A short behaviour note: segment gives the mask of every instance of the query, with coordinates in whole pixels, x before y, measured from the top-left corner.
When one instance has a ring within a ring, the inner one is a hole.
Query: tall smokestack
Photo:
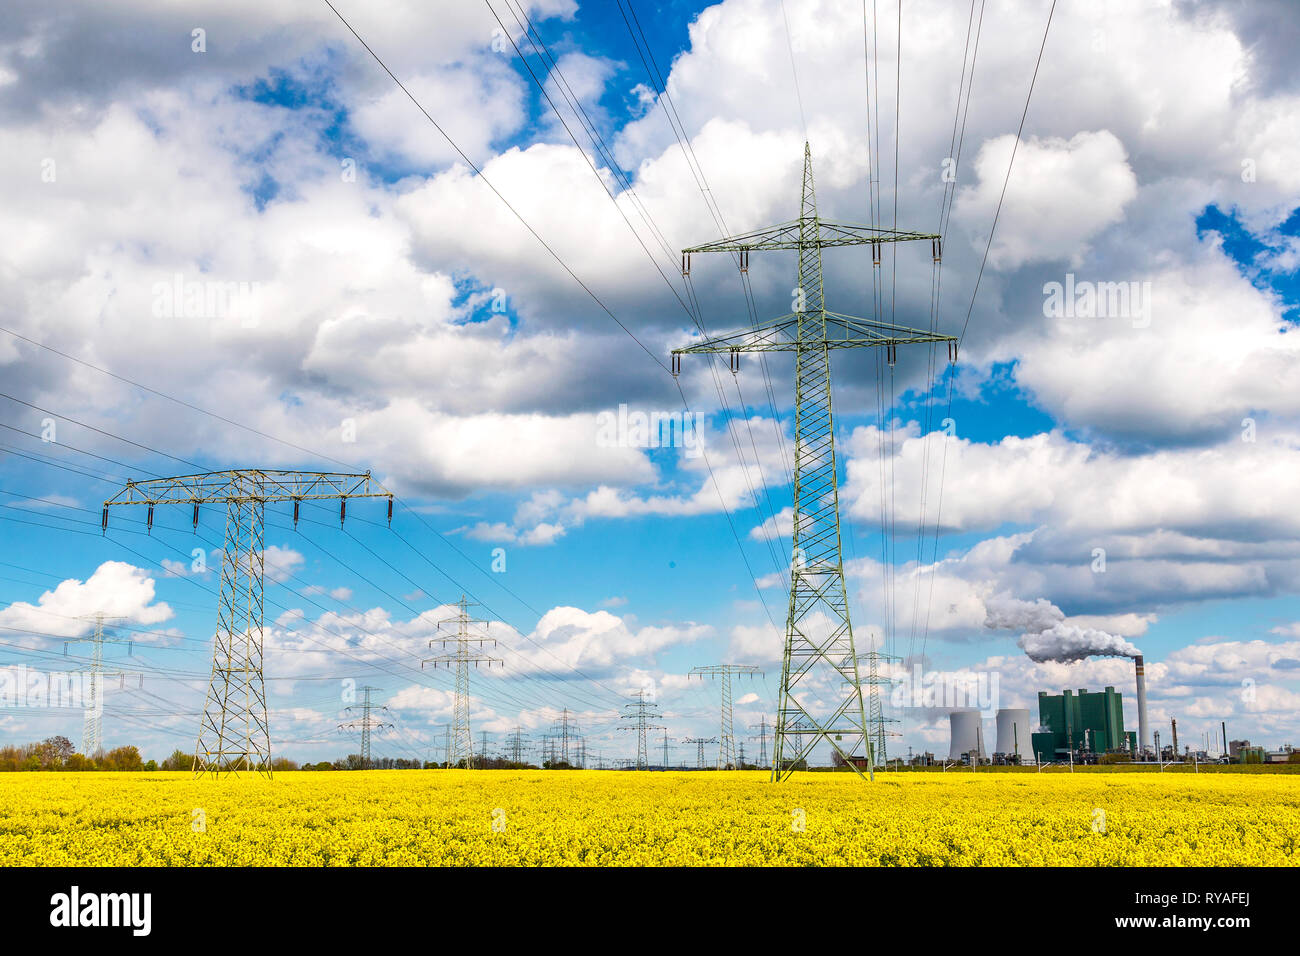
[[[1136,695],[1138,712],[1139,732],[1139,751],[1147,751],[1150,746],[1150,739],[1148,735],[1148,724],[1145,681],[1143,656],[1139,654],[1135,656],[1136,674]]]

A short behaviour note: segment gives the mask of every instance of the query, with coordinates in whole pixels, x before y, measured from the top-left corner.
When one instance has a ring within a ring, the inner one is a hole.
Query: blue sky
[[[529,14],[620,168],[597,163],[627,218],[620,217],[513,50],[499,50],[488,10],[439,9],[390,17],[344,4],[342,12],[500,192],[635,337],[623,332],[465,165],[328,10],[210,11],[204,54],[191,51],[189,18],[138,8],[84,14],[143,30],[84,49],[56,29],[33,60],[10,55],[2,113],[24,181],[11,213],[30,238],[4,253],[1,437],[0,665],[77,666],[84,616],[102,608],[128,617],[133,653],[107,655],[145,682],[110,694],[105,743],[138,743],[149,757],[193,746],[215,620],[217,573],[190,571],[193,548],[215,566],[224,516],[209,506],[193,534],[186,508],[160,508],[150,535],[141,514],[118,508],[101,538],[98,508],[126,479],[251,466],[370,471],[400,499],[391,532],[381,502],[351,502],[344,530],[329,505],[292,530],[286,504],[268,507],[267,670],[275,752],[319,760],[356,749],[342,731],[345,681],[381,687],[395,727],[376,752],[429,759],[452,712],[449,675],[419,666],[444,608],[465,592],[491,624],[505,667],[475,676],[474,726],[498,746],[516,725],[538,741],[564,706],[576,711],[592,750],[612,759],[636,752],[619,714],[630,692],[653,686],[673,739],[716,733],[718,688],[685,676],[693,666],[732,661],[765,669],[737,691],[737,724],[769,719],[779,677],[791,486],[779,448],[793,431],[790,366],[771,363],[776,425],[757,361],[719,392],[699,357],[686,357],[681,384],[705,438],[707,463],[676,448],[599,447],[595,419],[616,409],[681,412],[678,390],[653,360],[688,338],[690,324],[650,260],[676,285],[674,250],[718,235],[617,5],[535,4]],[[936,6],[933,37],[904,36],[899,226],[936,229],[960,79],[971,100],[947,235],[937,322],[954,335],[972,310],[949,411],[947,378],[927,379],[922,352],[895,372],[893,407],[878,415],[875,364],[837,356],[836,409],[847,578],[860,646],[885,626],[884,649],[928,670],[997,674],[1003,706],[1031,706],[1038,690],[1114,684],[1129,698],[1132,668],[1116,657],[1033,664],[1018,646],[1024,632],[984,626],[991,601],[1050,602],[1072,627],[1129,639],[1147,655],[1155,719],[1278,745],[1294,738],[1300,537],[1277,482],[1299,447],[1293,391],[1300,188],[1281,156],[1296,92],[1231,17],[1176,17],[1183,47],[1214,50],[1226,64],[1183,91],[1182,113],[1135,97],[1134,90],[1168,87],[1192,67],[1175,49],[1137,78],[1089,57],[1071,38],[1096,34],[1136,49],[1160,27],[1155,4],[1055,22],[986,268],[979,269],[1046,10],[1005,11],[980,50],[980,71],[967,87],[965,18]],[[792,10],[789,42],[778,3],[635,6],[713,195],[735,232],[796,215],[803,126],[792,91],[791,58],[801,85],[824,217],[864,220],[868,151],[878,149],[883,209],[894,201],[893,30],[880,26],[879,142],[866,140],[861,31]],[[1082,281],[1147,284],[1148,323],[1052,319],[1043,286],[1069,274]],[[255,283],[258,321],[159,316],[156,288],[172,280]],[[749,321],[733,272],[698,262],[692,282],[710,332]],[[869,262],[855,250],[827,261],[827,304],[850,313],[870,311]],[[0,737],[19,742],[61,732],[80,741],[79,713],[0,709]],[[892,473],[896,621],[883,615],[878,460]],[[750,270],[758,316],[787,312],[792,262],[755,257]],[[927,323],[927,255],[898,252],[899,322]],[[945,713],[910,709],[889,748],[947,750]],[[44,70],[74,54],[115,63],[99,85],[47,82]],[[1193,159],[1185,145],[1213,129],[1217,151]],[[145,70],[119,44],[158,51]],[[35,35],[37,19],[20,16],[8,30]],[[1087,570],[1100,546],[1111,564],[1103,575]],[[49,157],[58,178],[31,183]],[[917,568],[917,517],[928,527]],[[94,366],[22,342],[13,332]],[[1070,83],[1084,62],[1092,85]]]

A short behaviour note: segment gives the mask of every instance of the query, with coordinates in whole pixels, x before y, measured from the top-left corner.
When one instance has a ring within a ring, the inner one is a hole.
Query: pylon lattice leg
[[[454,741],[455,749],[452,761],[452,767],[463,759],[468,770],[472,765],[473,757],[472,736],[470,724],[469,663],[465,656],[465,647],[463,640],[458,647],[459,657],[456,663],[456,690],[454,704]]]
[[[233,498],[228,504],[223,556],[219,614],[214,640],[212,668],[195,755],[195,767],[197,774],[249,770],[270,775],[270,747],[263,665],[264,502],[253,498]]]
[[[102,720],[101,716],[102,698],[102,677],[96,674],[90,677],[90,698],[89,705],[85,711],[83,723],[83,753],[89,757],[94,757],[101,747],[102,735]]]
[[[725,670],[722,676],[722,722],[720,739],[719,770],[725,770],[735,765],[735,746],[734,742],[731,673]]]
[[[97,624],[95,640],[92,653],[92,665],[90,677],[90,701],[83,720],[83,751],[86,756],[93,758],[102,747],[102,714],[104,689],[102,655],[102,625]]]
[[[885,734],[885,722],[879,688],[878,656],[873,649],[869,662],[869,696],[868,701],[869,721],[875,756],[875,760],[883,763],[887,761]]]

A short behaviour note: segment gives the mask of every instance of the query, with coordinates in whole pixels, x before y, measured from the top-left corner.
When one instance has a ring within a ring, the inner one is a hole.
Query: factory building
[[[1032,735],[1033,752],[1044,761],[1069,760],[1072,753],[1136,752],[1137,734],[1123,729],[1122,695],[1109,685],[1100,694],[1081,689],[1075,694],[1067,689],[1059,695],[1051,695],[1046,692],[1039,692],[1039,731]]]
[[[1268,755],[1266,749],[1261,746],[1252,746],[1248,745],[1239,747],[1237,754],[1237,758],[1241,763],[1250,764],[1267,762]]]

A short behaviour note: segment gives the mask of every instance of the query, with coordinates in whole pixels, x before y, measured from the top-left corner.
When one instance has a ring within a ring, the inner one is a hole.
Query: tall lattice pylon
[[[105,644],[127,644],[129,657],[134,642],[129,638],[105,637],[104,627],[127,622],[125,617],[107,617],[101,612],[82,618],[94,623],[92,636],[70,639],[64,642],[64,652],[66,656],[69,644],[86,642],[91,644],[91,659],[89,665],[78,669],[88,676],[88,686],[85,691],[82,753],[88,757],[94,758],[102,748],[102,716],[104,704],[104,678],[111,676],[125,677],[127,672],[119,670],[105,671],[103,649]],[[140,675],[141,685],[144,678]]]
[[[511,762],[515,764],[519,764],[523,761],[525,750],[527,749],[526,740],[528,735],[522,733],[522,727],[517,725],[515,731],[509,736],[507,745]]]
[[[757,667],[746,665],[721,664],[695,667],[689,672],[688,677],[695,676],[720,678],[722,694],[719,755],[718,756],[718,770],[735,769],[739,766],[736,761],[736,742],[734,733],[732,679],[732,675],[749,676],[762,673]]]
[[[581,729],[578,725],[570,716],[567,707],[563,710],[561,720],[553,724],[551,730],[552,739],[558,738],[561,742],[560,760],[566,764],[572,764],[570,748],[570,739],[580,735]]]
[[[897,682],[884,669],[901,661],[899,657],[880,653],[873,649],[867,653],[859,656],[859,670],[861,681],[868,686],[868,726],[877,764],[887,764],[887,738],[898,737],[897,732],[887,730],[885,726],[898,722],[893,718],[885,717],[879,688],[892,686]],[[862,674],[863,664],[867,673]]]
[[[706,738],[689,738],[683,738],[683,743],[689,744],[693,744],[697,746],[697,769],[704,770],[704,745],[710,743],[715,743],[719,741],[716,737]]]
[[[372,731],[395,727],[392,723],[387,723],[372,717],[372,712],[376,709],[387,712],[387,706],[377,706],[372,703],[371,696],[372,692],[382,689],[367,685],[362,688],[364,700],[358,705],[350,706],[344,709],[350,713],[355,710],[360,710],[361,714],[360,720],[340,725],[340,730],[360,731],[361,747],[362,769],[370,769],[372,765],[371,739]]]
[[[648,769],[647,730],[666,729],[662,726],[650,722],[661,717],[656,704],[645,699],[645,690],[640,690],[634,695],[636,700],[624,706],[624,713],[621,719],[634,720],[635,724],[628,726],[621,726],[617,729],[622,731],[635,730],[637,734],[637,743],[638,747],[636,769],[641,770]]]
[[[928,240],[936,263],[941,253],[939,235],[822,221],[818,216],[810,146],[805,144],[799,219],[683,250],[683,272],[689,274],[692,253],[737,252],[740,268],[748,271],[750,251],[793,250],[797,252],[797,272],[791,313],[737,332],[705,339],[672,352],[672,371],[679,373],[681,354],[728,354],[732,372],[736,372],[741,352],[792,352],[795,366],[795,444],[791,581],[773,751],[772,779],[779,782],[800,765],[823,739],[861,776],[857,763],[848,758],[860,744],[865,748],[869,773],[874,777],[875,756],[866,715],[844,579],[839,516],[838,478],[833,429],[830,350],[844,348],[883,347],[892,368],[900,344],[948,342],[949,361],[956,361],[957,338],[887,322],[831,312],[825,309],[821,249],[835,246],[869,245],[877,268],[883,243]]]
[[[474,634],[470,628],[477,625],[487,626],[488,622],[469,618],[468,609],[471,605],[463,594],[457,604],[458,614],[438,622],[438,630],[454,627],[454,635],[430,640],[430,646],[439,643],[445,648],[449,644],[453,646],[453,651],[424,661],[435,666],[445,665],[456,669],[451,750],[448,756],[449,766],[456,767],[463,759],[466,770],[473,766],[474,755],[470,719],[469,667],[472,662],[476,668],[481,664],[503,666],[503,660],[481,653],[485,644],[497,645],[494,638]]]
[[[755,729],[759,730],[759,735],[749,737],[752,740],[757,739],[760,743],[760,755],[759,766],[768,766],[767,761],[767,749],[768,725],[764,716],[758,725],[750,725],[750,729]]]
[[[123,490],[104,503],[102,526],[106,532],[110,506],[147,505],[147,526],[151,531],[155,507],[161,504],[191,504],[193,526],[197,530],[201,504],[225,504],[226,516],[218,616],[213,646],[213,661],[195,753],[195,774],[252,771],[271,776],[271,750],[263,671],[263,608],[265,549],[265,508],[268,503],[292,502],[295,528],[303,502],[339,499],[341,525],[349,498],[388,498],[388,521],[392,519],[393,496],[365,474],[245,469],[128,482]]]

